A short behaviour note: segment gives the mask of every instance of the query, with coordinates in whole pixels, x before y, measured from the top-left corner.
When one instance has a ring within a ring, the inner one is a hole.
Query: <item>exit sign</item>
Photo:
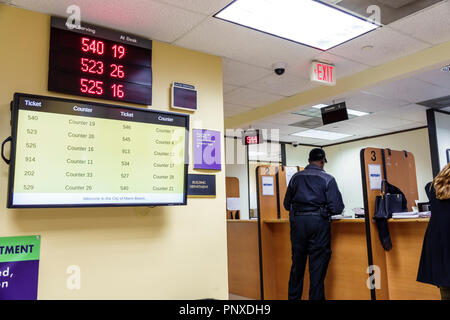
[[[332,86],[336,85],[336,81],[335,66],[328,64],[320,62],[314,61],[311,66],[311,72],[310,77],[311,81],[317,82],[326,85]]]

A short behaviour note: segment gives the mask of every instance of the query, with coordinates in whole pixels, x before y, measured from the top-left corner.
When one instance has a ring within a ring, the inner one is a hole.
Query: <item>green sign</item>
[[[40,235],[32,236],[0,237],[0,300],[37,300],[40,247]]]

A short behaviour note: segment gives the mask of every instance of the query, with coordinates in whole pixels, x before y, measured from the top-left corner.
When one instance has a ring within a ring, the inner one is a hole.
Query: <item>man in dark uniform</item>
[[[331,254],[330,216],[342,213],[344,208],[342,197],[334,178],[322,169],[327,161],[324,149],[316,148],[309,153],[309,165],[303,170],[293,175],[289,183],[284,200],[284,208],[290,211],[290,233],[292,248],[292,264],[289,282],[288,298],[292,300],[301,298],[303,289],[303,281],[307,258],[309,254],[309,267],[310,279],[309,300],[325,300],[324,281]]]

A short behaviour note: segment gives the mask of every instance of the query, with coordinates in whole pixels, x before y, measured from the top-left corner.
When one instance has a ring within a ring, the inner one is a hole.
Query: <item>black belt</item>
[[[294,216],[323,216],[321,212],[316,212],[318,211],[312,212],[306,212],[298,211],[294,211]]]
[[[294,212],[298,212],[296,211],[303,212],[325,212],[327,211],[325,207],[324,206],[310,205],[298,205],[293,204],[291,208]]]

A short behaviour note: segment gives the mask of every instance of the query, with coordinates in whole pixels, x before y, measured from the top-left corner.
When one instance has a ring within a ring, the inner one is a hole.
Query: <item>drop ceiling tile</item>
[[[406,101],[394,98],[388,98],[377,95],[367,92],[362,91],[360,92],[354,93],[347,96],[341,96],[336,102],[345,101],[347,108],[365,112],[376,112],[384,110],[395,107],[398,107],[410,104],[408,101]]]
[[[269,121],[254,121],[256,122],[252,122],[249,124],[253,127],[251,128],[262,129],[278,129],[279,126],[276,124]]]
[[[314,85],[311,81],[296,77],[286,73],[280,76],[275,74],[272,72],[267,76],[246,86],[250,88],[270,93],[275,94],[286,96],[290,96],[306,90],[310,89],[314,87]]]
[[[238,86],[244,86],[252,82],[253,82],[273,73],[270,69],[258,67],[224,58],[223,61],[223,81],[226,83]]]
[[[428,44],[404,35],[387,27],[383,27],[374,31],[348,42],[329,50],[330,53],[350,59],[366,65],[375,66],[394,60],[401,57],[424,49],[430,46]],[[362,50],[362,48],[367,46],[371,46],[374,48]]]
[[[265,121],[261,122],[251,123],[252,128],[261,129],[265,129],[271,131],[272,135],[282,136],[301,131],[307,130],[307,128],[301,128],[281,125]]]
[[[392,132],[396,132],[406,130],[419,128],[424,127],[424,124],[416,122],[411,122],[413,123],[402,125],[392,129]]]
[[[224,94],[224,101],[227,103],[236,104],[256,108],[279,100],[283,98],[283,96],[275,95],[262,92],[242,87],[230,92]]]
[[[450,1],[445,1],[425,9],[415,14],[394,22],[389,25],[391,28],[426,42],[434,44],[434,45],[450,41]]]
[[[231,23],[211,17],[207,19],[181,38],[175,42],[176,45],[224,57],[253,65],[271,69],[271,65],[276,62],[282,61],[288,64],[287,72],[289,72],[290,66],[300,62],[300,60],[305,63],[311,60],[321,52],[321,51],[250,29]]]
[[[359,125],[355,122],[349,122],[349,120],[346,121],[342,121],[331,124],[326,125],[316,129],[320,130],[347,134],[356,135],[362,135],[369,134],[367,133],[371,131],[370,127]]]
[[[208,15],[214,14],[216,13],[229,4],[233,0],[213,0],[215,1],[209,0],[158,0],[158,1],[166,3],[186,9],[192,11]]]
[[[374,94],[393,99],[397,99],[409,101],[411,103],[415,103],[439,97],[450,95],[450,89],[439,87],[423,81],[412,78],[407,78],[386,83],[367,89],[364,91]]]
[[[89,23],[124,31],[152,39],[167,42],[173,42],[191,29],[205,19],[205,15],[192,12],[163,3],[154,1],[144,0],[134,0],[130,1],[116,0],[98,0],[94,1],[84,0],[80,0],[75,3],[81,8],[82,21]],[[66,17],[66,8],[75,2],[71,0],[47,0],[43,1],[25,0],[14,0],[12,4],[31,10]]]
[[[280,141],[285,142],[292,142],[306,144],[312,145],[316,145],[321,146],[322,144],[322,140],[315,139],[303,138],[296,136],[288,135],[284,135],[280,137]]]
[[[354,124],[362,126],[366,126],[367,128],[378,129],[390,129],[392,130],[398,127],[411,124],[412,121],[401,119],[395,118],[391,116],[384,114],[380,115],[376,114],[372,114],[367,116],[355,118],[348,120],[350,124]]]
[[[301,144],[307,144],[311,145],[322,146],[326,144],[333,143],[332,141],[328,140],[318,139],[314,138],[300,137],[295,137],[298,139],[294,140],[294,141]]]
[[[417,122],[424,124],[426,124],[427,120],[426,113],[427,108],[419,105],[413,104],[397,108],[394,108],[377,113],[377,115],[381,116],[385,116]]]
[[[280,134],[283,135],[287,135],[298,132],[308,130],[308,128],[304,128],[289,126],[281,126],[279,127],[280,131]]]
[[[431,70],[415,76],[415,78],[438,86],[446,88],[450,88],[450,72],[442,72],[439,67],[435,69]]]
[[[223,92],[226,93],[230,92],[238,88],[238,86],[232,85],[225,83],[223,83]]]
[[[287,126],[293,123],[294,123],[311,119],[310,118],[310,117],[289,113],[287,114],[286,114],[274,116],[268,119],[268,121],[281,125],[283,125]]]
[[[251,108],[244,106],[227,103],[224,103],[224,115],[227,117],[235,116],[235,115],[249,111]]]
[[[373,125],[368,124],[367,121],[362,121],[357,119],[364,119],[364,117],[357,117],[349,120],[327,125],[318,129],[329,131],[341,133],[351,134],[353,136],[359,136],[363,137],[372,136],[376,135],[381,134],[386,130],[377,128]]]
[[[283,135],[280,137],[280,141],[285,142],[295,142],[297,141],[297,137],[289,135]]]

